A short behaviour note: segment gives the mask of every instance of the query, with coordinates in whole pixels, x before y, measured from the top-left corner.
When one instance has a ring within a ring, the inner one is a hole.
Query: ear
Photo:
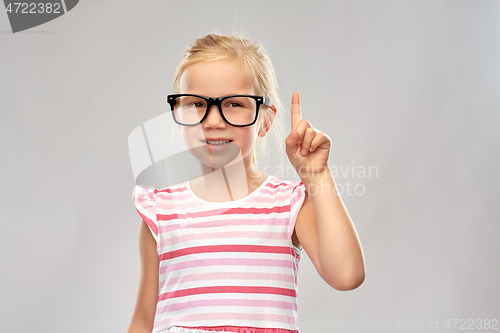
[[[262,123],[261,124],[258,135],[262,137],[265,137],[268,131],[269,131],[276,116],[277,111],[277,107],[274,105],[272,105],[270,109],[271,113],[271,115],[270,119],[264,119]]]

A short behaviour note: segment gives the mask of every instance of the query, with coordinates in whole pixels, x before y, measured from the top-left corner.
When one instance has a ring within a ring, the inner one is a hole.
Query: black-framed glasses
[[[250,126],[254,124],[257,120],[260,107],[262,104],[271,107],[271,100],[267,97],[248,95],[233,95],[214,98],[191,94],[174,94],[167,96],[167,101],[170,105],[173,118],[177,124],[185,126],[194,126],[203,122],[206,118],[208,114],[208,110],[215,104],[218,108],[221,116],[225,122],[232,126],[241,127]]]

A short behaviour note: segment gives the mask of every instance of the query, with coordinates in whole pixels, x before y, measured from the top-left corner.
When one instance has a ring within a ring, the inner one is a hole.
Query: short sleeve
[[[290,214],[290,217],[288,233],[288,237],[292,237],[291,236],[293,232],[298,215],[302,207],[306,194],[305,187],[302,182],[295,182],[291,188]]]
[[[134,189],[132,198],[134,201],[135,206],[137,211],[149,228],[155,240],[158,242],[159,238],[159,231],[155,207],[157,190],[152,187],[136,185]]]

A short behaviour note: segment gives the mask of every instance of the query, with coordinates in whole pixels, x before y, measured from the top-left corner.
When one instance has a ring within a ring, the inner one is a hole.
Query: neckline
[[[231,201],[215,202],[207,201],[203,199],[202,199],[193,192],[190,183],[190,181],[187,181],[187,190],[190,195],[197,200],[202,202],[206,204],[215,205],[224,205],[236,203],[244,201],[253,196],[263,188],[268,182],[272,176],[268,175],[266,178],[259,187],[258,187],[252,192],[246,196],[242,198],[235,200]]]

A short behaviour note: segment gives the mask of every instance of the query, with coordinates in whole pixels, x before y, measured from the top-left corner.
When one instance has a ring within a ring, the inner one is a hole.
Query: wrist
[[[298,170],[297,172],[302,182],[306,186],[310,184],[320,185],[326,182],[334,182],[333,176],[328,166],[323,167],[318,167],[312,171]]]

